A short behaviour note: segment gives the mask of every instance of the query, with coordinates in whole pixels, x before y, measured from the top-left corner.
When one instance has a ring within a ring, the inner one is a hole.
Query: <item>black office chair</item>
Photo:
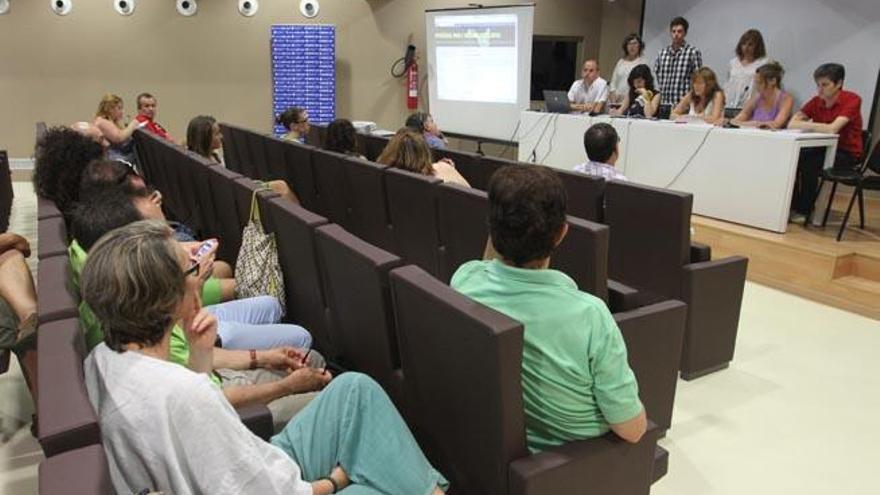
[[[848,185],[856,187],[855,188],[842,222],[837,237],[837,241],[841,240],[843,232],[846,227],[855,200],[858,196],[859,205],[860,223],[860,229],[864,229],[865,212],[863,190],[880,190],[880,143],[875,145],[871,154],[864,162],[862,166],[859,170],[858,176],[852,180],[843,180],[837,181]],[[865,175],[868,170],[874,173],[871,175]]]
[[[868,154],[873,133],[869,130],[862,130],[863,145],[862,162],[856,163],[854,169],[846,169],[842,170],[833,168],[823,169],[820,178],[819,186],[816,191],[812,206],[804,221],[804,226],[807,227],[811,221],[815,210],[815,204],[826,181],[832,182],[832,187],[826,207],[821,226],[825,228],[838,183],[842,183],[850,186],[854,186],[856,181],[863,175],[866,169],[868,161]],[[860,212],[863,213],[863,200],[860,200]]]

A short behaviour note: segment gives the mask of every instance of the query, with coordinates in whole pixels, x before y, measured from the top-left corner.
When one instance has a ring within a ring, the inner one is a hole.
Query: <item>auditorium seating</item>
[[[286,317],[308,329],[313,338],[313,347],[321,351],[327,359],[333,359],[339,354],[331,338],[331,321],[325,298],[323,283],[318,265],[317,250],[314,237],[314,230],[318,227],[327,224],[327,219],[308,211],[281,198],[275,198],[261,201],[264,229],[275,234],[279,260],[285,281],[286,301]]]
[[[299,151],[307,149],[308,155],[300,153],[300,162],[288,162],[288,167],[311,168],[318,200],[311,210],[338,224],[371,244],[399,255],[408,263],[416,264],[443,280],[448,281],[457,267],[464,261],[481,258],[488,234],[485,218],[485,193],[474,189],[464,190],[432,178],[289,142],[280,142],[282,146]],[[571,216],[569,234],[554,258],[552,266],[565,272],[574,279],[581,289],[605,300],[609,299],[609,286],[615,289],[614,295],[627,291],[628,287],[607,280],[607,227]],[[247,134],[249,138],[232,137],[227,143],[251,142],[255,132],[222,123],[220,128],[232,136]],[[494,170],[512,161],[486,158],[482,164],[479,155],[473,155],[474,170]],[[260,135],[265,146],[276,146],[276,139]],[[227,155],[241,157],[241,152],[228,150]],[[482,180],[487,183],[489,176],[484,173]],[[624,300],[619,307],[629,309]],[[375,137],[358,135],[363,139]],[[257,177],[266,180],[272,177]]]
[[[38,331],[38,390],[37,413],[39,418],[37,431],[40,444],[47,457],[100,442],[100,430],[97,417],[90,403],[86,390],[83,371],[83,360],[87,354],[83,333],[78,326],[78,319],[74,317],[42,324]]]
[[[385,201],[386,196],[385,167],[368,161],[335,153],[327,152],[322,155],[321,163],[314,167],[314,176],[319,202],[318,211],[322,212],[331,222],[339,224],[352,233],[383,249],[391,249],[393,244],[391,226]]]
[[[42,259],[54,256],[62,255],[67,253],[68,242],[66,228],[63,217],[58,216],[43,219],[38,222],[38,242],[37,251],[38,259]]]
[[[280,260],[287,288],[288,316],[312,331],[316,348],[344,368],[366,372],[383,384],[421,439],[430,432],[419,425],[421,410],[410,406],[413,390],[406,370],[400,369],[403,358],[402,339],[398,331],[403,301],[390,295],[388,273],[409,261],[372,245],[324,218],[278,197],[260,197],[264,228],[276,235]],[[669,301],[635,311],[615,315],[631,350],[629,357],[635,372],[644,383],[639,390],[650,417],[660,420],[653,436],[668,428],[683,327],[684,305]],[[613,438],[585,442],[581,450],[598,453],[600,459],[630,452],[628,445]],[[439,204],[445,194],[470,198],[475,206],[485,208],[485,193],[444,184],[431,184]],[[542,469],[539,476],[523,475],[526,483],[558,483],[556,471]],[[477,225],[468,229],[477,233],[468,249],[482,250],[486,237]],[[235,204],[235,194],[226,191],[215,198],[215,204]],[[215,179],[228,183],[249,182],[233,172],[227,172],[227,176]],[[647,483],[663,473],[663,464],[658,464],[658,471],[643,474]],[[460,363],[468,370],[469,359],[456,354],[450,364]],[[177,166],[173,162],[144,164],[147,168]],[[604,235],[607,250],[607,226],[596,226],[597,237]],[[385,177],[397,172],[406,180],[411,175],[401,171],[382,170]],[[649,463],[654,454],[654,444],[644,449]],[[480,223],[483,215],[472,212],[466,219],[477,218]],[[570,465],[578,469],[592,464],[578,462]],[[526,472],[533,465],[524,461],[519,464]],[[243,218],[230,219],[238,227],[242,227]],[[596,225],[579,219],[570,219],[576,224]],[[150,138],[146,144],[169,146]],[[442,281],[434,280],[435,284],[453,292]],[[457,214],[451,210],[451,227]],[[227,206],[224,210],[236,211],[237,207]],[[224,188],[211,188],[215,195]],[[538,457],[539,464],[546,462],[544,457]],[[451,466],[452,472],[462,468]],[[521,489],[533,493],[534,489]]]
[[[358,133],[357,136],[358,147],[363,155],[369,160],[374,161],[378,158],[390,139],[387,137],[362,134]]]
[[[692,262],[691,253],[705,254],[704,250],[690,248],[690,222],[692,195],[629,183],[611,181],[606,184],[604,221],[610,227],[609,276],[637,289],[642,304],[668,298],[679,299],[689,305],[681,362],[682,378],[692,379],[728,366],[733,357],[747,264],[747,258],[734,256],[720,260]]]
[[[523,328],[520,324],[463,296],[414,265],[391,271],[391,282],[405,385],[418,419],[416,429],[429,458],[450,480],[457,493],[478,494],[566,493],[577,487],[589,487],[590,493],[647,494],[653,478],[653,465],[658,429],[653,425],[638,444],[629,444],[611,434],[596,439],[572,442],[537,454],[529,454],[526,444],[522,394],[520,383],[523,337]]]
[[[320,226],[315,230],[322,277],[328,304],[333,320],[333,339],[339,352],[340,365],[347,369],[359,370],[372,376],[387,390],[395,403],[401,404],[402,392],[399,381],[394,376],[399,367],[399,362],[396,333],[394,327],[388,277],[388,271],[404,264],[400,258],[367,243],[335,224]]]
[[[78,300],[70,292],[70,275],[68,259],[66,252],[62,255],[49,257],[39,260],[37,279],[38,320],[41,325],[53,321],[60,320],[77,316],[78,312],[77,308]]]
[[[40,463],[38,475],[39,491],[41,495],[66,495],[74,493],[80,495],[102,495],[114,492],[110,477],[108,462],[103,447],[99,444],[94,444],[47,458]]]
[[[5,150],[0,150],[0,233],[6,232],[9,226],[10,215],[14,196],[11,178],[11,171],[7,151]]]
[[[387,205],[393,234],[393,249],[408,262],[418,265],[433,274],[439,273],[439,234],[437,222],[437,205],[436,192],[441,180],[433,177],[413,173],[395,168],[389,168],[386,172]]]
[[[61,212],[52,201],[45,199],[41,197],[37,197],[37,215],[38,221],[41,220],[53,217],[58,217],[63,216]]]

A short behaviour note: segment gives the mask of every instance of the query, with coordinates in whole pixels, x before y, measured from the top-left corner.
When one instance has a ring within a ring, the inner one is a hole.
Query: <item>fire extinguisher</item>
[[[407,109],[414,110],[418,108],[418,91],[419,83],[418,66],[417,62],[414,58],[407,68]]]
[[[416,51],[416,47],[412,44],[408,45],[404,56],[394,62],[391,68],[391,73],[393,77],[398,78],[406,77],[406,104],[408,109],[413,110],[418,109],[418,98],[419,78]]]

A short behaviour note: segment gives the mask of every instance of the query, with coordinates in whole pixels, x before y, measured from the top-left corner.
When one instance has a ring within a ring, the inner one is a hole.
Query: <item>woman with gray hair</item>
[[[97,412],[114,488],[121,493],[136,493],[148,488],[174,493],[256,493],[329,494],[353,484],[363,493],[406,493],[439,494],[449,483],[431,467],[387,396],[375,382],[363,374],[347,373],[332,381],[328,372],[297,365],[291,372],[328,387],[268,443],[253,435],[241,422],[219,389],[209,379],[217,320],[200,306],[198,273],[201,269],[171,237],[171,230],[159,221],[139,221],[108,233],[92,248],[81,276],[82,295],[104,327],[106,339],[91,352],[84,364],[87,388],[92,405]],[[171,328],[180,321],[190,344],[189,370],[168,361]]]

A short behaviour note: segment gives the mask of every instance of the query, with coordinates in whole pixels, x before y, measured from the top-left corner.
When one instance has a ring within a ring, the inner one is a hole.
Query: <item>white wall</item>
[[[868,125],[880,61],[880,0],[646,0],[644,34],[647,56],[652,62],[661,48],[669,44],[669,21],[680,14],[690,22],[687,41],[701,50],[704,63],[715,70],[721,83],[727,78],[727,68],[741,34],[750,27],[762,31],[769,56],[779,61],[785,69],[784,86],[794,94],[799,106],[815,93],[812,71],[823,62],[839,62],[846,67],[845,87],[858,93],[863,99],[862,113],[865,127]]]

